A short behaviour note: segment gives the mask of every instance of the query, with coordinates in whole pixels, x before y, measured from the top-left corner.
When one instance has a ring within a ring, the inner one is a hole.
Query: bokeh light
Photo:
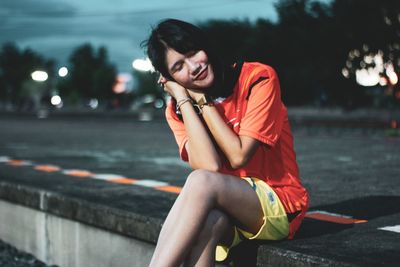
[[[68,69],[66,67],[62,67],[58,70],[58,74],[60,77],[64,77],[68,75]]]
[[[31,73],[32,80],[33,79],[35,81],[39,82],[43,82],[47,80],[48,78],[48,76],[47,72],[38,70]]]
[[[133,61],[132,66],[133,68],[137,70],[146,72],[150,71],[152,72],[154,71],[154,67],[152,65],[151,61],[147,58],[145,59],[137,59]]]

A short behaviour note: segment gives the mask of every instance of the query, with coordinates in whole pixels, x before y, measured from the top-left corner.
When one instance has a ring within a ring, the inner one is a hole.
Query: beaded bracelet
[[[183,104],[187,102],[189,102],[193,104],[193,100],[191,98],[187,97],[188,98],[185,98],[177,102],[176,107],[177,112],[181,113],[180,112],[180,109]]]

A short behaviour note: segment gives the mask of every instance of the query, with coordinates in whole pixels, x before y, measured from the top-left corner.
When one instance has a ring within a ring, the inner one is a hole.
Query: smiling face
[[[188,89],[205,89],[211,87],[214,81],[214,72],[212,66],[209,62],[207,54],[202,50],[189,52],[185,54],[181,54],[169,47],[166,52],[166,63],[168,71],[172,78],[178,83],[184,87]]]

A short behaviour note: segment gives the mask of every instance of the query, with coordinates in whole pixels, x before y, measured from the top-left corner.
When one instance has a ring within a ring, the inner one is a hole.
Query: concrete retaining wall
[[[87,225],[82,223],[59,217],[37,210],[29,208],[6,201],[0,200],[0,235],[4,241],[12,244],[18,248],[33,254],[39,259],[49,264],[55,264],[64,267],[84,267],[93,266],[102,267],[117,266],[121,267],[126,266],[147,266],[149,262],[154,249],[154,245],[141,241]]]

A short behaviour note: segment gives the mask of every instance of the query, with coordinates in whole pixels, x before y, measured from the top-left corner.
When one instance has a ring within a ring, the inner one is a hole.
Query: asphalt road
[[[328,245],[330,249],[320,252],[315,251],[313,255],[322,257],[342,255],[340,259],[344,261],[353,254],[355,263],[361,257],[372,257],[376,264],[395,265],[400,259],[400,233],[395,231],[400,227],[400,138],[386,136],[384,130],[350,129],[296,126],[294,130],[295,146],[303,183],[309,189],[311,201],[311,210],[322,210],[369,221],[346,232],[348,228],[338,228],[333,225],[320,225],[320,242]],[[81,118],[71,117],[40,119],[32,117],[14,117],[0,116],[0,156],[33,161],[37,164],[55,165],[65,169],[76,169],[99,173],[113,174],[136,179],[149,179],[167,183],[171,185],[182,186],[190,170],[178,157],[177,147],[172,134],[164,121],[141,122],[128,117],[120,118]],[[307,241],[310,236],[307,227],[314,227],[309,223],[305,230],[299,233],[299,241],[283,244],[287,249],[300,249],[314,251]],[[345,251],[337,252],[343,241],[346,243]],[[395,226],[398,228],[383,228]],[[340,237],[339,242],[334,237]]]

